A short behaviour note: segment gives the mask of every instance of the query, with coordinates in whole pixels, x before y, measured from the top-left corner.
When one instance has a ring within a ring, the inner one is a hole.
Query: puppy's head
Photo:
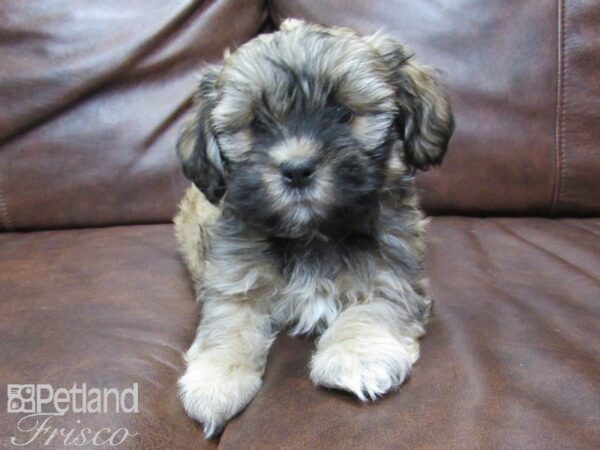
[[[197,111],[179,140],[178,151],[185,173],[214,204],[221,199],[244,220],[276,236],[298,237],[324,228],[347,227],[362,220],[377,208],[381,193],[411,179],[415,169],[425,170],[441,162],[454,127],[450,106],[429,70],[413,62],[407,49],[384,35],[362,37],[347,29],[327,28],[298,21],[285,21],[280,32],[259,36],[226,57],[221,65],[205,68],[197,94]]]

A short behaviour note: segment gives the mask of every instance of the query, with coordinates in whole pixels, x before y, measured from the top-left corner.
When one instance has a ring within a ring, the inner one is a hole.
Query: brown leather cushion
[[[197,311],[193,300],[191,283],[178,257],[171,225],[151,225],[74,231],[57,231],[26,234],[0,233],[0,355],[0,397],[6,399],[6,383],[29,384],[50,384],[55,388],[71,388],[74,383],[86,383],[88,388],[129,388],[134,382],[139,384],[139,414],[72,414],[52,419],[53,428],[79,429],[86,426],[98,431],[105,426],[114,431],[122,427],[138,435],[127,439],[120,448],[166,449],[213,448],[215,443],[205,443],[201,435],[201,428],[187,418],[176,397],[176,380],[183,367],[182,352],[194,336]],[[7,413],[3,404],[0,414],[1,443],[8,444],[12,435],[23,442],[32,435],[17,432],[17,422],[24,414]],[[42,445],[45,438],[40,437],[27,449],[38,448],[64,449],[59,437],[46,446]]]
[[[5,0],[0,5],[0,229],[53,228],[170,221],[180,196],[187,185],[175,156],[175,143],[195,89],[200,66],[207,61],[220,60],[226,47],[239,45],[258,33],[267,16],[262,3],[255,0],[199,1],[134,0],[130,1],[96,0],[90,2]]]
[[[451,143],[448,156],[441,170],[430,172],[420,180],[427,209],[434,213],[451,213],[507,215],[597,215],[600,211],[600,126],[600,32],[600,3],[581,0],[556,2],[533,0],[443,0],[432,2],[401,0],[372,2],[361,0],[338,1],[274,0],[271,5],[272,13],[276,18],[295,17],[331,25],[349,26],[366,34],[383,29],[415,50],[418,59],[443,70],[441,76],[448,86],[456,117],[456,133]]]
[[[279,337],[270,355],[263,388],[245,412],[228,425],[219,443],[224,448],[541,448],[600,448],[600,386],[598,328],[600,320],[600,219],[547,220],[539,219],[434,218],[430,228],[427,262],[436,315],[422,344],[422,353],[411,379],[402,389],[373,404],[361,405],[348,395],[316,388],[308,382],[306,366],[312,349],[310,339]],[[196,323],[192,286],[176,251],[171,225],[152,225],[97,229],[0,235],[0,377],[3,383],[49,383],[59,386],[85,382],[92,386],[128,386],[137,381],[140,385],[140,414],[80,417],[88,427],[126,427],[139,434],[124,448],[177,449],[213,447],[202,440],[200,428],[187,419],[176,398],[175,382],[183,367],[181,354],[192,340]],[[4,443],[13,435],[18,415],[0,411],[0,440]],[[78,417],[71,416],[55,423],[67,426]],[[0,397],[6,398],[6,384],[0,384]]]

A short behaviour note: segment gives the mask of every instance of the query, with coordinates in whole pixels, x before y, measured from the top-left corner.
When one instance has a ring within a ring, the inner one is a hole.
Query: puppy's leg
[[[208,201],[193,183],[187,190],[179,205],[179,209],[177,214],[174,219],[176,240],[177,239],[180,251],[194,281],[200,281],[204,270],[207,239],[210,227],[217,221],[220,215],[219,209]]]
[[[311,380],[318,385],[345,390],[355,394],[362,401],[373,400],[401,384],[409,374],[412,366],[419,356],[419,346],[418,339],[424,332],[424,326],[421,320],[411,319],[403,305],[383,299],[375,300],[371,302],[347,307],[318,340],[316,352],[311,361]]]
[[[180,397],[184,407],[189,416],[201,422],[204,427],[204,433],[207,438],[217,435],[227,421],[243,409],[251,400],[259,390],[269,348],[273,339],[273,335],[269,316],[261,312],[250,299],[226,301],[213,299],[205,302],[203,308],[203,316],[193,344],[186,355],[187,370],[179,381]]]

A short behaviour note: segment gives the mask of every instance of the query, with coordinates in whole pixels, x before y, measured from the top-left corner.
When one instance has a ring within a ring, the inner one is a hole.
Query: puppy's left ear
[[[407,163],[420,170],[426,170],[441,163],[446,152],[449,140],[454,130],[454,119],[450,104],[430,68],[411,61],[411,53],[406,47],[383,35],[377,34],[365,39],[376,49],[389,70],[389,79],[396,91],[396,99],[398,110],[398,123],[400,135],[404,143],[404,149]]]
[[[181,162],[184,174],[189,179],[201,190],[210,202],[216,204],[224,195],[226,188],[224,163],[212,122],[211,114],[218,101],[217,80],[222,66],[208,66],[201,75],[200,83],[195,96],[195,112],[186,125],[177,143],[177,153]]]

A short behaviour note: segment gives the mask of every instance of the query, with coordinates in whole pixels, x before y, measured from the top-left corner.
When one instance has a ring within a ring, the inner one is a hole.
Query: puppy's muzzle
[[[288,186],[296,188],[303,188],[308,186],[312,182],[313,176],[316,170],[316,161],[312,158],[298,158],[286,161],[285,161],[280,164],[280,170],[285,181]]]

